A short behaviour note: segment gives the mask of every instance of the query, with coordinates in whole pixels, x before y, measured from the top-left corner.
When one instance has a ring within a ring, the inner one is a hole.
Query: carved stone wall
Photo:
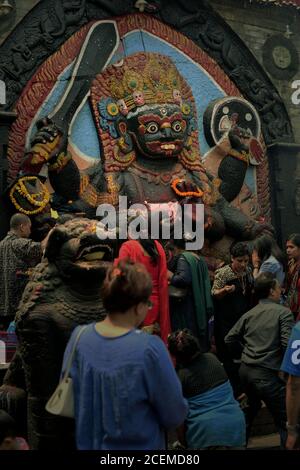
[[[300,79],[299,57],[300,53],[300,11],[293,7],[277,7],[273,5],[251,3],[251,9],[248,1],[244,2],[237,0],[211,0],[211,4],[214,8],[238,35],[262,66],[281,96],[289,116],[296,142],[300,143],[300,105],[293,104],[291,97],[293,92],[292,81]],[[271,175],[271,184],[272,221],[276,229],[278,241],[284,243],[290,233],[299,231],[300,217],[300,161],[299,146],[287,144],[274,144],[268,149]],[[295,70],[291,73],[288,63],[278,63],[277,71],[268,67],[268,61],[273,60],[272,54],[276,51],[272,44],[273,39],[276,45],[277,38],[283,39],[281,46],[289,43],[288,52],[281,59],[289,61],[296,52],[296,60],[293,65]]]
[[[286,34],[288,24],[288,31],[287,35],[294,44],[299,54],[300,50],[300,12],[293,7],[278,7],[271,5],[250,3],[237,0],[210,0],[210,4],[244,42],[260,64],[264,67],[263,60],[263,46],[268,38],[278,34]],[[16,2],[14,13],[5,18],[0,18],[0,46],[12,31],[36,4],[40,11],[46,12],[51,10],[51,5],[54,4],[54,9],[50,16],[51,20],[43,21],[45,34],[51,23],[59,20],[55,17],[59,12],[58,4],[64,5],[67,14],[67,4],[71,4],[72,2],[47,0],[22,0],[22,2]],[[300,78],[300,70],[294,77],[283,80],[276,79],[265,70],[274,84],[285,104],[291,121],[296,141],[300,142],[300,127],[297,123],[300,116],[300,106],[294,105],[291,100],[291,81]],[[109,14],[108,3],[115,4],[123,2],[108,2],[95,0],[91,2],[74,2],[80,7],[85,3],[92,3],[86,6],[90,18],[93,12],[98,12],[102,3],[102,14]],[[129,10],[129,5],[135,2],[124,2],[124,9]],[[82,14],[79,8],[75,19]],[[22,23],[21,29],[26,29],[26,24]],[[114,10],[119,14],[118,8],[109,7]],[[16,50],[14,61],[18,61]],[[47,37],[50,43],[52,33]],[[46,7],[40,9],[39,3]],[[191,4],[195,2],[184,2]]]
[[[152,14],[185,35],[192,40],[214,58],[227,74],[243,92],[244,96],[254,104],[260,114],[264,136],[266,143],[271,143],[281,139],[293,143],[293,134],[286,109],[279,95],[266,74],[256,61],[252,54],[241,42],[239,38],[213,9],[207,1],[162,0],[158,2],[148,2],[153,5]],[[22,90],[35,71],[49,55],[56,51],[62,43],[82,26],[92,19],[101,19],[136,12],[132,1],[118,0],[111,2],[107,0],[42,0],[36,6],[23,20],[0,48],[1,58],[0,78],[6,82],[8,91],[7,102],[7,109],[11,109],[19,96]]]
[[[254,105],[260,116],[265,143],[268,145],[282,141],[294,143],[294,136],[289,115],[290,107],[288,89],[289,85],[282,80],[277,82],[280,93],[274,85],[275,81],[265,70],[258,49],[268,34],[278,33],[276,22],[276,13],[272,24],[267,28],[258,6],[249,8],[249,3],[231,0],[225,2],[200,0],[149,0],[147,13],[186,36],[213,58],[242,93],[244,97]],[[131,0],[40,0],[35,6],[0,47],[0,79],[4,80],[7,86],[7,104],[5,109],[12,110],[36,71],[45,61],[50,56],[77,31],[91,21],[136,13],[135,2]],[[264,177],[260,184],[264,191],[268,192],[268,181]],[[261,29],[261,44],[255,44],[257,29]],[[276,12],[276,8],[268,7],[272,13]],[[284,19],[280,24],[283,28]]]
[[[266,73],[278,91],[284,103],[289,115],[292,125],[296,142],[300,142],[300,127],[299,123],[300,113],[300,105],[296,105],[292,103],[291,97],[293,90],[291,86],[292,82],[300,79],[300,72],[299,63],[297,66],[297,70],[292,78],[288,73],[285,79],[278,79],[265,68],[263,55],[264,53],[263,47],[266,41],[274,36],[280,35],[289,40],[294,45],[299,57],[300,53],[300,11],[292,7],[278,7],[271,5],[260,5],[252,3],[250,8],[249,2],[243,2],[239,0],[210,0],[213,7],[232,28],[250,50],[259,63],[264,67]]]
[[[0,17],[0,46],[11,32],[31,9],[41,0],[10,0],[10,4],[15,8],[6,16]]]

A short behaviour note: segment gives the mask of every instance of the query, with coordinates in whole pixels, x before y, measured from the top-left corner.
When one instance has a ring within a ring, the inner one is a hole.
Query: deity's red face
[[[171,104],[164,104],[149,107],[148,105],[147,110],[140,111],[135,115],[127,117],[128,125],[128,130],[133,137],[139,150],[145,155],[154,158],[159,158],[164,157],[168,158],[177,157],[179,153],[183,150],[185,144],[188,136],[187,130],[188,126],[187,117],[184,116],[180,106]]]

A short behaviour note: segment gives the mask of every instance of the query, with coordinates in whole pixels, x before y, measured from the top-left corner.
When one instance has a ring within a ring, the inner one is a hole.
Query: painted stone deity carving
[[[67,151],[67,138],[47,117],[39,125],[39,129],[24,160],[23,171],[38,173],[44,163],[48,164],[50,181],[55,191],[54,204],[58,210],[81,211],[92,217],[98,205],[104,202],[117,205],[119,195],[127,195],[130,203],[143,202],[196,201],[205,203],[206,225],[206,238],[213,240],[221,239],[225,233],[238,239],[251,239],[264,228],[229,203],[229,199],[219,191],[220,181],[206,170],[201,160],[199,147],[196,110],[192,91],[169,57],[153,53],[138,53],[128,57],[120,64],[108,66],[101,74],[97,75],[91,86],[90,102],[101,145],[102,161],[81,173]],[[233,126],[229,131],[230,155],[249,164],[245,135],[239,127]],[[223,164],[222,181],[230,184],[231,174]]]

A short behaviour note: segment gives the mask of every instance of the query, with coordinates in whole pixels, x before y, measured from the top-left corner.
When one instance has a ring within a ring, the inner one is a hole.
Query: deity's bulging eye
[[[156,133],[159,131],[159,127],[157,123],[153,122],[149,122],[151,123],[148,123],[146,127],[146,131],[151,134],[155,134]]]
[[[176,121],[172,123],[172,128],[174,131],[179,133],[180,132],[183,130],[183,126],[181,121]]]

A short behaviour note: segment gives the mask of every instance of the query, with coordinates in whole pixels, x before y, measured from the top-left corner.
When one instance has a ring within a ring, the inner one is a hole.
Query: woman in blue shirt
[[[150,276],[142,265],[120,261],[117,266],[110,268],[103,286],[103,304],[109,315],[101,322],[89,325],[80,338],[71,371],[74,387],[76,441],[78,450],[156,450],[165,449],[165,430],[178,427],[184,420],[187,413],[187,403],[182,394],[181,386],[165,346],[158,337],[147,334],[136,328],[143,322],[150,306],[149,299],[152,288]],[[68,344],[64,358],[63,371],[77,333],[79,329],[75,329]]]
[[[285,275],[284,270],[285,264],[285,259],[279,247],[274,239],[267,235],[263,235],[255,240],[252,254],[253,274],[254,278],[258,277],[259,274],[263,272],[269,272],[273,274],[280,284],[282,286],[284,282]]]
[[[172,333],[169,337],[169,350],[176,360],[178,375],[182,384],[183,393],[189,404],[189,410],[185,425],[178,430],[179,441],[190,449],[199,449],[244,448],[246,440],[246,429],[244,415],[233,395],[232,389],[226,373],[222,365],[218,360],[216,356],[210,353],[202,353],[198,340],[186,328]]]

